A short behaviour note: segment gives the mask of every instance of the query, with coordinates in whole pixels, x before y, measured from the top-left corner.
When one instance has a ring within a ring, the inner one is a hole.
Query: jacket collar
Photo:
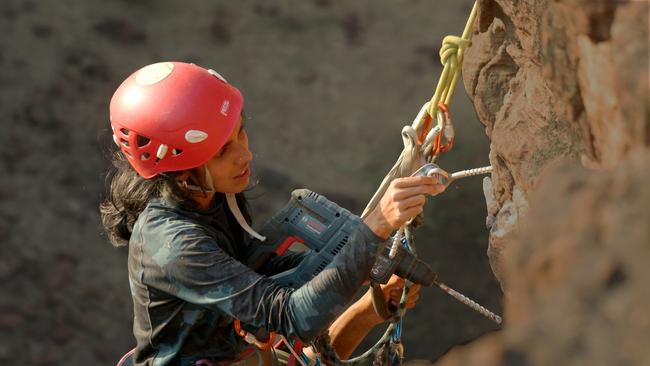
[[[224,194],[218,193],[220,194],[215,194],[214,198],[209,208],[205,209],[201,209],[197,207],[189,207],[171,199],[163,197],[155,198],[150,201],[149,206],[156,208],[168,209],[189,217],[208,223],[212,221],[219,213],[223,211],[226,202]]]

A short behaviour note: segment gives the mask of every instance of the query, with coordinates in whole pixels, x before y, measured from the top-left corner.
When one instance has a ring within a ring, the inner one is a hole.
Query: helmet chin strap
[[[265,241],[266,237],[263,236],[256,232],[248,223],[241,212],[236,200],[235,194],[229,193],[225,194],[228,206],[236,220],[243,229],[251,236],[261,241]],[[206,184],[211,188],[212,192],[215,192],[212,178],[209,170],[207,166],[208,165],[204,165],[205,172],[205,176]]]
[[[208,168],[204,165],[206,185],[210,188],[201,187],[197,185],[191,184],[187,182],[188,180],[186,179],[179,183],[180,186],[185,189],[196,192],[209,193],[215,193],[213,182]]]
[[[263,236],[252,229],[244,218],[240,210],[236,200],[235,194],[228,193],[225,194],[228,206],[239,224],[248,234],[257,239],[264,242],[267,238]]]

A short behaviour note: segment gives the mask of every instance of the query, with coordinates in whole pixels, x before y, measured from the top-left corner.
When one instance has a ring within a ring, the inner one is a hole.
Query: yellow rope
[[[444,118],[435,118],[440,100],[444,100],[444,104],[449,105],[452,96],[459,76],[465,49],[471,45],[471,35],[473,24],[476,18],[478,6],[475,2],[464,30],[462,37],[452,36],[445,37],[440,52],[441,61],[444,67],[435,92],[430,101],[423,106],[415,120],[411,126],[405,126],[401,133],[404,141],[404,149],[395,164],[388,173],[360,216],[364,218],[376,207],[391,181],[398,177],[408,176],[425,162],[424,152],[417,148],[418,135],[424,127],[420,125],[426,112],[432,120],[436,120],[439,131],[443,130]],[[426,136],[426,132],[422,135]]]
[[[441,62],[444,66],[434,94],[431,99],[427,112],[433,119],[437,111],[439,102],[443,101],[444,104],[449,105],[459,77],[464,55],[465,49],[471,45],[472,28],[477,14],[477,2],[473,7],[463,32],[462,37],[452,36],[448,36],[444,37],[441,49],[439,53]]]
[[[444,67],[434,94],[430,101],[423,106],[415,120],[411,126],[405,126],[402,130],[402,136],[404,143],[404,148],[397,161],[388,173],[364,210],[360,217],[364,218],[377,207],[379,201],[386,191],[391,181],[398,177],[403,177],[409,175],[426,162],[426,146],[418,145],[418,139],[419,129],[424,117],[425,109],[431,119],[437,120],[438,133],[442,133],[444,118],[435,118],[439,102],[444,101],[445,106],[449,104],[459,77],[465,49],[471,45],[471,31],[477,12],[477,3],[475,3],[465,27],[462,37],[452,36],[444,37],[440,55],[441,61]],[[403,228],[400,228],[395,236],[395,245],[399,245],[398,242],[401,238]],[[402,298],[401,307],[406,298],[407,293],[405,288]],[[461,298],[465,304],[470,305],[476,310],[472,303]],[[372,291],[382,293],[374,285]],[[426,136],[427,130],[421,135]],[[430,162],[432,157],[428,157]],[[452,292],[444,290],[451,294]]]

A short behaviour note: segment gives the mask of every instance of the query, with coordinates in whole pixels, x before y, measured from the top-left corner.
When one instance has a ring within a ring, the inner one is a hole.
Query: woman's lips
[[[240,179],[248,177],[249,173],[250,173],[249,168],[246,168],[242,173],[234,177],[234,179]]]

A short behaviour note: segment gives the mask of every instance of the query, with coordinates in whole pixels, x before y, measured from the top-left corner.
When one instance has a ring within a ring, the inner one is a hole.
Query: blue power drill
[[[262,228],[261,234],[268,239],[263,242],[257,240],[253,243],[256,247],[249,259],[249,265],[254,269],[259,269],[272,257],[284,254],[294,243],[299,243],[307,248],[308,252],[304,259],[295,267],[271,277],[277,284],[296,288],[310,280],[326,267],[348,242],[350,235],[363,223],[361,218],[322,196],[307,189],[298,189],[293,191],[287,205],[273,216]],[[433,285],[437,276],[426,263],[418,259],[409,252],[401,248],[393,258],[389,258],[389,247],[378,256],[369,278],[376,283],[387,283],[393,273],[414,283],[429,286]]]

